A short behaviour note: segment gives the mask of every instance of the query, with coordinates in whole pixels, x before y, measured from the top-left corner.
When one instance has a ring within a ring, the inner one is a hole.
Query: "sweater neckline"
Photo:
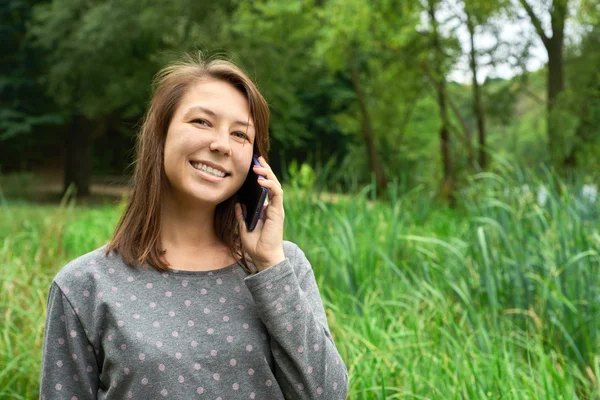
[[[238,267],[242,267],[241,259],[227,266],[218,269],[208,270],[194,271],[188,270],[170,269],[167,271],[162,272],[170,275],[174,275],[181,276],[179,275],[202,276],[211,276],[224,274],[230,272]]]

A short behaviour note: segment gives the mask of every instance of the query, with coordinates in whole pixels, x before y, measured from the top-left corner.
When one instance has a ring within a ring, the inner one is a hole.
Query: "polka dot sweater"
[[[44,339],[40,399],[156,399],[160,398],[225,400],[234,399],[346,399],[348,387],[347,369],[337,350],[330,333],[323,305],[311,266],[304,254],[294,243],[284,241],[286,259],[279,264],[250,275],[237,263],[218,270],[193,272],[172,270],[164,273],[155,269],[129,266],[115,253],[105,256],[103,246],[70,262],[55,277],[50,288]]]

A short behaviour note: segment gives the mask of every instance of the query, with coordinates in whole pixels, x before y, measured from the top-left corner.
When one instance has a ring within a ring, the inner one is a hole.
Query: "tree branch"
[[[544,31],[540,20],[535,14],[532,8],[529,3],[525,0],[519,0],[522,5],[529,16],[533,25],[534,25],[535,29],[542,41],[545,47],[548,48],[550,38],[547,37]]]

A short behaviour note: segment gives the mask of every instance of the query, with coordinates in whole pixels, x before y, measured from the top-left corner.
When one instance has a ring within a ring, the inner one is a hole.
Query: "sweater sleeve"
[[[77,314],[66,297],[57,284],[53,281],[49,294],[44,337],[41,376],[40,399],[50,400],[57,399],[95,399],[98,388],[98,371],[96,355],[92,346],[91,346]]]
[[[330,333],[325,312],[312,268],[304,253],[295,245],[295,252],[282,262],[246,278],[245,282],[255,302],[260,317],[267,328],[271,337],[271,346],[275,363],[275,375],[286,399],[324,399],[339,400],[346,399],[348,388],[348,375],[346,367],[338,352]]]

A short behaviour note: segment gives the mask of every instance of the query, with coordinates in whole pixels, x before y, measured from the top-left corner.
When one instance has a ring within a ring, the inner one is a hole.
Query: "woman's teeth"
[[[196,169],[217,177],[225,177],[226,174],[223,172],[215,169],[211,167],[204,164],[191,162],[193,163],[190,164]]]

